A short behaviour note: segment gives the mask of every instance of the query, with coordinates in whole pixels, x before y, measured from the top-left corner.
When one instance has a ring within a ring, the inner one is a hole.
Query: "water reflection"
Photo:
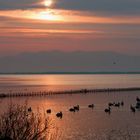
[[[140,75],[136,75],[132,74],[133,75],[1,75],[0,78],[0,92],[21,92],[25,91],[32,92],[46,91],[53,90],[53,91],[60,90],[65,90],[89,88],[114,88],[135,87],[139,87],[140,83]]]
[[[0,75],[0,85],[3,84],[3,85],[7,83],[8,82],[9,84],[7,85],[11,86],[11,84],[15,85],[23,85],[21,86],[30,85],[67,85],[93,85],[97,87],[98,86],[114,85],[118,86],[122,84],[128,87],[129,84],[133,84],[132,87],[135,83],[135,87],[140,81],[140,75],[136,74],[138,75],[133,74],[129,75],[110,75],[103,75],[105,74],[100,75],[96,74],[98,75]]]

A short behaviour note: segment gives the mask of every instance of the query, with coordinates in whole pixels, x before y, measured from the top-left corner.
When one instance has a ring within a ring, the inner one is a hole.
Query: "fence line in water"
[[[4,93],[0,93],[0,98],[13,97],[18,97],[33,96],[44,96],[48,95],[63,94],[75,94],[84,93],[82,94],[90,93],[105,92],[115,92],[130,91],[140,91],[140,87],[132,87],[130,88],[112,88],[96,89],[86,89],[72,90],[56,91],[46,91],[40,92],[42,91],[36,92],[14,92]]]

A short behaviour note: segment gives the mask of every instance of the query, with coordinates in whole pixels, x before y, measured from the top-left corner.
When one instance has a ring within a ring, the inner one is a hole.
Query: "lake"
[[[48,115],[52,120],[55,124],[59,134],[61,140],[88,140],[99,139],[103,140],[117,135],[119,140],[119,135],[123,134],[123,136],[129,134],[132,138],[137,140],[140,139],[139,135],[140,131],[140,111],[136,111],[136,113],[131,112],[130,105],[136,105],[136,97],[139,96],[140,98],[140,91],[131,91],[129,92],[122,92],[100,93],[77,94],[73,94],[67,95],[63,94],[39,97],[24,97],[8,98],[0,99],[1,112],[5,111],[7,106],[11,102],[15,104],[24,104],[27,100],[28,105],[32,107],[34,111],[40,110],[41,112],[45,112],[47,108],[52,108],[52,114]],[[135,75],[131,74],[130,75],[126,74],[115,75],[107,74],[103,74],[101,75],[0,75],[0,93],[10,92],[14,92],[16,91],[20,92],[35,91],[46,91],[53,90],[51,91],[60,90],[74,89],[93,88],[113,88],[136,87],[140,87],[140,75],[138,74]],[[104,112],[104,109],[107,108],[109,102],[120,102],[123,101],[125,106],[113,107],[110,114]],[[69,108],[77,104],[81,106],[79,112],[69,112]],[[63,113],[63,119],[56,118],[55,114],[60,111],[64,112]],[[94,109],[88,108],[88,105],[94,103],[95,106]]]

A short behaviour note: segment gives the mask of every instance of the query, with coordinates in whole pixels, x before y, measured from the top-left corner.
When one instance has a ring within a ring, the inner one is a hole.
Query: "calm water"
[[[0,100],[1,112],[4,111],[7,106],[10,102],[17,104],[24,104],[27,99],[28,105],[32,107],[35,112],[38,108],[42,112],[49,108],[51,108],[53,112],[49,116],[56,125],[58,132],[61,136],[61,140],[88,140],[99,139],[103,140],[106,135],[110,136],[113,129],[114,134],[120,130],[126,133],[131,133],[132,136],[136,136],[136,140],[140,140],[140,137],[138,138],[140,131],[140,111],[137,111],[135,114],[130,111],[130,104],[135,105],[136,101],[136,96],[140,96],[140,91],[136,91],[132,92],[127,92],[105,93],[84,94],[70,95],[55,95],[43,97],[14,98],[8,99],[8,98]],[[54,90],[87,88],[98,88],[121,87],[140,87],[140,75],[22,75],[0,75],[0,92],[27,91],[33,91]],[[124,107],[116,108],[112,108],[112,112],[110,115],[105,113],[104,110],[107,106],[108,102],[114,101],[118,102],[123,100],[125,104]],[[80,111],[75,113],[71,113],[67,110],[71,107],[78,104],[80,105]],[[62,119],[55,118],[55,114],[61,110],[64,114]],[[88,104],[91,104],[94,103],[95,107],[93,110],[88,108]]]

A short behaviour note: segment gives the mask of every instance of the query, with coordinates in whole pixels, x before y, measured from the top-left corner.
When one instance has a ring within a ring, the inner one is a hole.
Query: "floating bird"
[[[56,114],[57,117],[62,119],[63,115],[63,114],[60,110],[60,112]]]
[[[109,107],[104,110],[106,113],[111,113],[111,108]]]
[[[120,103],[118,102],[117,104],[116,102],[114,106],[116,107],[120,107]]]
[[[137,102],[136,105],[136,109],[140,109],[140,102]]]
[[[124,106],[124,102],[122,100],[121,102],[121,106]]]
[[[51,109],[47,109],[49,110],[45,111],[49,114],[51,113]]]
[[[74,108],[70,108],[69,111],[71,112],[75,112],[75,109]]]
[[[30,106],[28,109],[28,112],[31,112],[32,110],[32,108]]]
[[[108,106],[114,106],[114,103],[110,103],[112,102],[108,103]]]
[[[79,107],[80,109],[79,105],[75,106],[74,107],[75,111],[79,111]]]
[[[131,105],[130,107],[131,111],[135,113],[136,110],[134,109],[136,108]]]
[[[137,102],[140,102],[140,98],[138,96],[136,99]]]
[[[94,104],[90,104],[92,105],[88,105],[88,107],[93,109],[94,108]]]

